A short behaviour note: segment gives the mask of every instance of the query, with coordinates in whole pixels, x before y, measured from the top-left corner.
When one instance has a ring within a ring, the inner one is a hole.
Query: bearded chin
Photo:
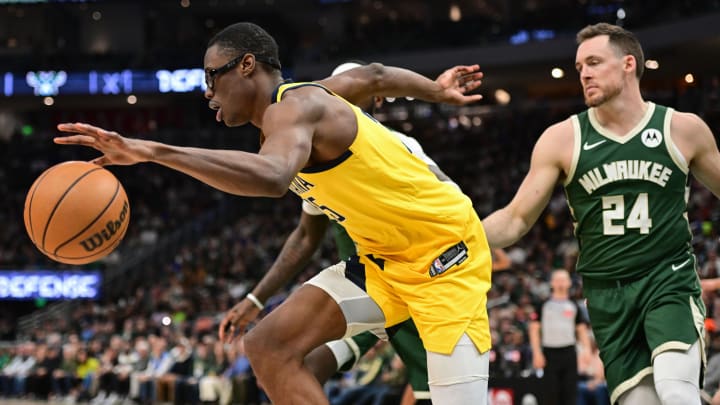
[[[607,102],[611,100],[617,96],[621,93],[621,87],[615,87],[610,89],[609,88],[607,92],[603,92],[600,96],[592,98],[588,97],[584,98],[586,106],[589,107],[598,107]]]

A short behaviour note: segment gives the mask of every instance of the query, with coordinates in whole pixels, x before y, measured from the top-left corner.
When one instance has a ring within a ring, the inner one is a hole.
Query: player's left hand
[[[462,65],[456,66],[447,70],[438,76],[435,81],[441,88],[441,93],[437,101],[457,105],[463,105],[481,100],[483,97],[479,94],[468,94],[479,87],[482,82],[483,73],[479,70],[479,65]]]

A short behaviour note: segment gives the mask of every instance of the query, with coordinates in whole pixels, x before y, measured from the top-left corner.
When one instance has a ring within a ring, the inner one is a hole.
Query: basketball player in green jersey
[[[720,154],[710,128],[695,114],[678,112],[642,99],[639,85],[645,63],[640,43],[634,35],[618,26],[601,23],[583,28],[577,35],[578,46],[575,61],[588,109],[548,128],[538,140],[532,154],[529,172],[509,205],[493,213],[483,221],[490,246],[505,247],[517,241],[536,221],[547,204],[558,180],[563,183],[580,245],[577,270],[582,275],[591,323],[605,368],[612,404],[700,404],[699,388],[704,362],[704,314],[687,216],[688,174],[692,174],[714,194],[720,197]]]

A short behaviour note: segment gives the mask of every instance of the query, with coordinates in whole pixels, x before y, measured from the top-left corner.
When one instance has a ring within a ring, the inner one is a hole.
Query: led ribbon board
[[[51,300],[94,299],[99,298],[102,278],[100,272],[94,271],[87,272],[75,271],[0,271],[0,300],[30,300],[40,298]]]
[[[67,72],[63,70],[35,70],[22,73],[6,72],[0,74],[0,97],[26,96],[95,95],[145,94],[154,93],[184,93],[196,91],[200,92],[206,89],[203,69],[193,69],[161,70],[152,71],[136,70],[73,72]]]

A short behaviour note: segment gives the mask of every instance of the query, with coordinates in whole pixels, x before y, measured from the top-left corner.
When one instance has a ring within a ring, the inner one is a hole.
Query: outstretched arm
[[[303,211],[298,225],[289,236],[271,267],[251,293],[261,304],[265,303],[270,297],[287,284],[305,267],[320,244],[326,232],[329,221],[325,215],[311,215]],[[260,308],[246,297],[235,305],[225,316],[219,326],[219,336],[221,340],[226,341],[231,340],[238,333],[243,333],[246,326],[259,316]]]
[[[356,102],[375,96],[384,97],[411,97],[431,102],[444,103],[462,105],[478,101],[483,98],[480,94],[468,95],[480,86],[483,75],[478,65],[456,66],[445,71],[434,81],[410,70],[395,67],[385,66],[379,63],[373,63],[368,65],[358,67],[322,80],[318,82],[349,101]]]
[[[126,138],[115,132],[80,123],[58,125],[58,129],[72,135],[55,138],[55,143],[83,145],[94,148],[104,154],[92,162],[101,165],[119,164],[125,165],[143,162],[154,162],[187,174],[215,188],[235,195],[277,197],[285,194],[292,180],[300,169],[306,164],[310,156],[315,123],[307,120],[317,114],[306,114],[304,109],[309,108],[296,101],[288,101],[268,108],[266,115],[267,124],[263,129],[268,136],[257,154],[231,150],[219,150],[177,146],[137,139]],[[269,136],[273,133],[282,133],[282,136]]]
[[[505,207],[492,213],[482,221],[485,232],[489,243],[492,248],[502,248],[513,244],[529,231],[531,227],[537,220],[549,201],[555,186],[560,178],[562,171],[561,161],[563,154],[567,152],[572,153],[572,131],[569,120],[548,128],[539,139],[533,152],[529,171],[511,202]]]

